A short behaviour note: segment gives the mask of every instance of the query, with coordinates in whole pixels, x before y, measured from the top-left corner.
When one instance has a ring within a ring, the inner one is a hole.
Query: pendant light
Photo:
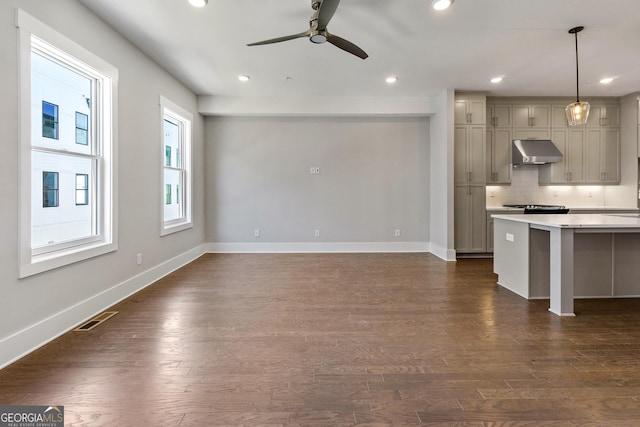
[[[576,54],[576,101],[568,105],[565,109],[568,125],[573,126],[583,125],[587,123],[589,113],[590,105],[588,102],[581,102],[579,98],[579,79],[578,56],[578,43],[577,34],[583,30],[584,26],[580,26],[572,28],[568,31],[570,34],[574,34],[575,38]]]

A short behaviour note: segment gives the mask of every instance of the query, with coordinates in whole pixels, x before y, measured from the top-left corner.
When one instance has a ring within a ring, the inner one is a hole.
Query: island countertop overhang
[[[614,213],[610,214],[510,214],[506,215],[500,214],[496,214],[490,215],[494,220],[497,219],[530,224],[532,226],[555,228],[569,228],[578,229],[582,228],[605,229],[640,229],[640,214],[630,213]]]

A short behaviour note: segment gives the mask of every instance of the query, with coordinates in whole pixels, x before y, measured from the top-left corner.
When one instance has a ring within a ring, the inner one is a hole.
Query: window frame
[[[161,187],[161,224],[160,235],[163,236],[188,229],[193,227],[192,216],[192,147],[193,143],[192,138],[193,114],[163,96],[160,96],[160,128],[161,136],[160,140],[161,154]],[[167,184],[164,178],[165,170],[180,171],[182,178],[178,185],[182,191],[176,191],[177,203],[182,205],[182,211],[180,219],[165,220],[165,209],[167,198],[166,188]],[[167,147],[164,129],[165,121],[168,117],[172,122],[179,124],[180,141],[177,148],[176,159],[176,164],[167,165]]]
[[[94,54],[18,8],[16,15],[19,41],[19,53],[20,149],[19,252],[20,262],[18,278],[27,277],[117,250],[117,102],[118,70]],[[31,69],[31,52],[54,58],[62,65],[92,77],[97,86],[94,91],[95,103],[89,126],[96,145],[96,155],[95,185],[95,191],[90,202],[97,218],[95,236],[75,240],[45,248],[32,248],[32,152],[43,150],[32,144]]]

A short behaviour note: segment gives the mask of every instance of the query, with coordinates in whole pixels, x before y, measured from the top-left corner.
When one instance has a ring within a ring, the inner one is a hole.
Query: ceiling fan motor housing
[[[310,19],[309,39],[312,43],[319,44],[325,43],[327,40],[327,35],[326,31],[318,31],[318,22],[319,10],[315,10]],[[313,4],[314,10],[316,3],[318,6],[321,2],[317,2]]]

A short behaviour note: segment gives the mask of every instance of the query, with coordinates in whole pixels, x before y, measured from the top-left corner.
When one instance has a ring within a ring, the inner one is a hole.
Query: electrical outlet
[[[506,233],[506,240],[512,242],[514,242],[514,235],[511,233]]]
[[[401,235],[401,230],[399,229],[395,229],[394,235],[396,236],[394,237],[400,237]]]
[[[138,253],[137,255],[136,253],[136,261],[137,265],[141,265],[143,261],[142,253]]]
[[[260,237],[260,230],[258,229],[254,229],[254,237]]]
[[[315,167],[311,166],[310,169],[310,174],[320,174],[320,169],[319,167]]]
[[[314,234],[315,237],[320,237],[320,231],[319,229],[315,229]]]

